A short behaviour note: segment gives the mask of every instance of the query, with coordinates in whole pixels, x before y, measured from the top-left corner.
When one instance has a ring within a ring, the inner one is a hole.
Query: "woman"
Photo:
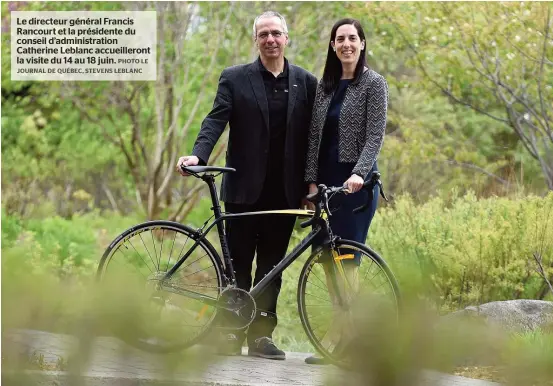
[[[339,207],[329,219],[333,233],[343,238],[365,243],[370,223],[376,210],[378,195],[378,186],[374,188],[371,203],[366,211],[356,214],[352,213],[353,209],[364,204],[369,199],[367,190],[360,191],[365,180],[378,168],[376,161],[383,143],[387,112],[388,87],[385,79],[379,74],[367,67],[366,60],[366,44],[364,31],[358,20],[347,18],[338,21],[332,28],[323,77],[318,85],[310,128],[305,180],[309,185],[309,193],[317,192],[317,184],[324,184],[328,186],[346,186],[351,194],[335,196],[331,202],[331,209]],[[359,264],[359,257],[355,256],[353,260],[344,260],[347,277],[355,282],[356,268]],[[324,364],[322,358],[308,357],[305,362],[315,364]],[[325,273],[329,272],[325,263]]]

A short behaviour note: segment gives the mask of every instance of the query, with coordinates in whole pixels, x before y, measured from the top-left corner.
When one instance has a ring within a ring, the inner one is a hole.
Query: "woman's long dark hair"
[[[336,53],[333,49],[331,43],[335,40],[337,29],[343,25],[353,25],[356,29],[361,41],[365,41],[365,46],[361,51],[358,62],[356,66],[352,83],[355,84],[359,82],[365,66],[367,66],[366,61],[366,41],[363,29],[359,21],[351,18],[344,18],[335,23],[331,31],[330,40],[328,46],[328,52],[322,79],[322,83],[325,93],[331,93],[337,86],[342,74],[342,65]]]

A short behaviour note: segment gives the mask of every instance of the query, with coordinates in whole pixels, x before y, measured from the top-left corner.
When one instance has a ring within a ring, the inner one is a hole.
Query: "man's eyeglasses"
[[[280,38],[283,34],[284,36],[285,32],[276,30],[268,32],[262,32],[257,35],[257,38],[261,40],[263,40],[267,39],[269,35],[271,35],[275,38]]]

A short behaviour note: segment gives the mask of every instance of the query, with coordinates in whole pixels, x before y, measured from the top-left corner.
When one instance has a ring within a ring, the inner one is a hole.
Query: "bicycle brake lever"
[[[389,200],[386,196],[383,189],[383,185],[380,179],[377,182],[379,186],[380,190],[380,193],[383,198],[386,202],[389,202]]]
[[[332,215],[329,208],[328,203],[328,194],[325,190],[324,195],[325,200],[324,202],[325,208],[329,217],[333,216]]]
[[[375,183],[379,183],[380,185],[380,179],[376,180],[374,179],[379,177],[372,176],[374,177],[370,180],[365,182],[362,188],[367,190],[369,194],[369,196],[367,200],[362,206],[356,208],[351,212],[354,214],[364,211],[368,208],[369,204],[372,200],[374,198],[373,195],[373,191],[372,189],[368,189],[369,186],[372,186],[374,190]]]

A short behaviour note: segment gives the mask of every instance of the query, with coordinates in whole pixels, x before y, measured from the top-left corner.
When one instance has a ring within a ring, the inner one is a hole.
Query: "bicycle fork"
[[[330,283],[326,283],[329,287],[329,294],[333,303],[341,308],[341,309],[346,310],[350,299],[357,290],[355,281],[355,266],[347,272],[342,263],[345,261],[354,259],[354,254],[349,254],[339,255],[337,251],[334,248],[330,249],[331,261],[328,265],[324,264],[324,268],[327,278],[329,278]]]

